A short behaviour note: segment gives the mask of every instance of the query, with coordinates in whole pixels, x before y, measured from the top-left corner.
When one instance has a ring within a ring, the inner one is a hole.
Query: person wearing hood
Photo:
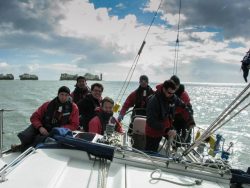
[[[156,152],[158,151],[159,144],[163,136],[169,138],[173,138],[176,136],[176,132],[173,128],[173,123],[175,112],[175,108],[178,106],[184,109],[185,115],[185,119],[190,127],[195,125],[193,118],[192,113],[188,107],[175,95],[176,87],[175,83],[171,80],[166,80],[164,83],[157,86],[157,91],[150,99],[147,106],[147,118],[145,131],[146,137],[146,150]]]
[[[116,120],[113,116],[113,112],[112,110],[114,105],[114,101],[110,98],[109,97],[105,97],[102,101],[101,104],[101,108],[100,112],[96,116],[91,119],[88,125],[89,129],[89,132],[95,133],[99,134],[104,135],[104,133],[108,124],[113,124],[115,127],[115,131],[120,133],[124,132],[123,131],[121,123]]]
[[[173,123],[173,127],[174,127],[178,135],[177,140],[179,142],[186,143],[190,143],[191,141],[191,135],[192,129],[190,128],[185,120],[185,111],[180,107],[176,107],[174,119]],[[169,79],[175,82],[176,88],[175,95],[181,99],[189,108],[193,116],[193,111],[189,96],[186,90],[184,85],[180,83],[180,79],[175,75],[174,75]],[[178,147],[181,145],[178,143],[177,142],[176,147]]]
[[[74,91],[71,94],[71,95],[73,102],[77,103],[76,104],[81,100],[89,93],[90,93],[90,89],[87,85],[86,80],[86,78],[82,76],[78,76],[77,79],[77,83],[76,83]]]
[[[250,65],[250,48],[248,52],[246,52],[246,54],[241,62],[242,62],[241,68],[243,72],[243,77],[246,83],[248,81],[247,78],[249,73]]]
[[[30,118],[31,124],[28,128],[18,134],[19,140],[20,138],[22,150],[26,149],[30,146],[34,146],[39,143],[43,141],[49,134],[51,130],[55,127],[60,127],[67,128],[73,131],[78,129],[79,123],[79,113],[77,105],[71,100],[70,94],[70,90],[67,86],[63,86],[59,88],[57,96],[51,101],[46,102],[42,105],[34,112]]]

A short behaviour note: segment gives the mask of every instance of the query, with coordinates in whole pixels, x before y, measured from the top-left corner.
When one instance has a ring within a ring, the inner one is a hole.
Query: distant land
[[[62,73],[60,77],[60,80],[76,80],[79,75],[78,74],[70,75],[72,74]],[[99,75],[101,76],[90,74],[92,73],[86,73],[84,76],[86,79],[87,80],[102,81],[102,74]]]
[[[24,73],[25,74],[19,75],[20,80],[38,80],[38,76],[36,75]]]
[[[3,75],[5,74],[0,74],[0,80],[14,80],[14,78],[13,74],[9,74]]]

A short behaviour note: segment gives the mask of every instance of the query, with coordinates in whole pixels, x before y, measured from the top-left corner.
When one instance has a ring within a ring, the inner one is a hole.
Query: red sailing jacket
[[[164,130],[166,131],[161,131],[163,130],[160,131],[150,127],[148,124],[149,123],[146,123],[145,134],[150,137],[156,137],[167,136],[168,130],[170,130],[172,127],[172,122],[168,119],[161,122],[164,126]]]
[[[166,103],[160,96],[159,98],[163,85],[164,84],[160,84],[156,86],[157,90],[156,94],[150,99],[147,110],[147,120],[146,127],[145,132],[146,130],[146,135],[152,137],[159,137],[167,135],[168,131],[172,128],[172,125],[176,107],[180,108],[182,111],[183,117],[189,126],[190,125],[196,124],[195,123],[193,119],[192,112],[187,108],[186,104],[182,101],[176,96],[174,94],[173,98],[173,102],[172,104]]]
[[[38,129],[39,127],[43,126],[42,122],[45,114],[47,110],[48,106],[50,102],[49,100],[48,102],[46,102],[35,111],[32,115],[30,119],[31,123],[34,127]],[[77,105],[74,103],[72,103],[72,111],[69,118],[69,124],[64,125],[61,127],[67,128],[73,131],[78,129],[79,123],[79,113]]]
[[[129,108],[133,107],[138,108],[146,108],[148,97],[154,93],[154,92],[149,85],[146,90],[147,90],[146,96],[145,96],[146,98],[143,97],[141,101],[141,104],[136,104],[137,101],[135,100],[139,100],[137,98],[137,93],[139,88],[134,91],[129,95],[124,103],[120,112],[121,115],[124,116]]]

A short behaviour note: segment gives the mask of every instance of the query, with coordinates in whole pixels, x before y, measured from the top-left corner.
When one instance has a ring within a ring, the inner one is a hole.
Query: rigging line
[[[123,97],[125,93],[131,80],[133,74],[135,70],[136,66],[135,65],[130,76],[129,81],[128,81],[124,90],[121,96],[120,100],[122,99],[122,95]],[[137,64],[138,61],[140,56],[139,55],[136,61]],[[119,101],[119,102],[120,102],[121,101]]]
[[[250,85],[250,82],[244,89],[231,103],[216,119],[212,123],[204,132],[204,134],[207,134],[212,128],[213,130],[213,126],[215,126],[220,120],[221,119],[222,119],[225,114],[225,112],[226,114],[228,110],[229,111],[232,106],[237,102],[238,99],[239,101],[240,96],[241,98],[243,94],[249,89]]]
[[[180,23],[181,7],[181,0],[179,2],[179,8],[178,17],[177,32],[177,37],[175,47],[175,53],[174,62],[173,75],[177,74],[177,65],[178,61],[179,45],[179,39],[180,27]]]
[[[157,9],[152,20],[150,25],[146,33],[144,40],[145,41],[148,34],[155,19],[157,15],[163,1],[164,0],[161,0]]]
[[[233,112],[233,110],[234,110],[244,101],[250,96],[250,92],[242,98],[239,102],[235,104],[236,105],[232,107],[223,117],[223,118],[220,119],[213,127],[210,131],[210,132],[205,135],[206,134],[204,134],[200,136],[205,138],[203,139],[202,140],[202,141],[209,137],[212,134],[217,130],[223,126],[223,124],[221,125],[219,125],[227,116]]]
[[[118,102],[120,102],[125,93],[130,82],[133,74],[135,70],[136,66],[137,62],[138,63],[140,55],[144,46],[146,42],[144,40],[138,52],[138,55],[137,55],[133,64],[131,67],[130,72],[130,74],[129,73],[127,77],[127,78],[130,77],[129,78],[127,82],[127,84],[125,81],[124,87],[125,87],[121,96],[120,99],[118,97]],[[128,76],[131,75],[129,76],[131,77]]]
[[[230,105],[230,109],[229,107],[218,120],[212,125],[210,125],[210,127],[202,134],[205,135],[212,134],[212,130],[214,133],[213,129],[215,129],[217,125],[218,126],[234,109],[235,109],[247,98],[249,97],[250,93],[250,92],[244,96],[240,101],[236,103],[236,102],[235,100],[234,104]],[[240,97],[237,99],[238,100]]]
[[[117,97],[117,100],[116,100],[119,104],[120,102],[122,98],[122,97],[124,94],[126,90],[127,86],[126,86],[125,90],[124,88],[128,79],[128,78],[131,73],[132,75],[134,71],[133,68],[134,66],[134,70],[139,59],[139,57],[141,53],[146,42],[144,40],[143,43],[142,43],[137,55],[136,56],[133,62],[132,66],[131,66],[129,71],[124,82],[123,81],[123,85]],[[124,89],[123,95],[122,96],[121,94],[123,90]],[[131,75],[128,84],[130,81],[132,76]],[[131,72],[132,70],[132,74]],[[119,98],[120,96],[120,100]]]
[[[175,58],[174,62],[173,75],[177,75],[177,71],[178,57],[179,46],[179,42],[180,41],[176,42],[175,53],[175,55],[174,60]]]
[[[247,90],[250,86],[250,82],[244,89],[231,103],[216,119],[205,131],[201,136],[201,137],[197,139],[194,143],[191,144],[189,148],[186,149],[183,153],[183,155],[187,155],[193,148],[194,150],[194,147],[198,146],[201,141],[202,143],[202,136],[207,135],[210,133],[214,126],[218,125],[218,123],[221,119],[225,119],[223,118],[224,114],[226,114],[234,104]],[[242,100],[244,99],[244,100],[246,99],[246,95]],[[249,94],[248,92],[247,97]]]
[[[239,102],[235,104],[236,105],[232,107],[223,117],[223,118],[220,119],[214,126],[215,129],[216,127],[216,126],[220,124],[230,113],[234,110],[245,100],[250,96],[250,92],[244,96]]]
[[[124,87],[126,88],[125,89],[123,93],[124,94],[128,86],[125,87],[126,82],[127,82],[129,75],[131,74],[130,78],[127,85],[128,85],[131,80],[133,74],[136,66],[138,62],[140,55],[144,46],[146,42],[145,43],[148,34],[150,30],[152,25],[154,22],[157,15],[162,4],[163,0],[161,0],[157,9],[155,13],[148,29],[145,36],[142,44],[138,52],[128,73],[121,89],[118,95],[117,100],[119,102],[120,102],[123,96],[123,94],[120,98],[120,96]],[[137,58],[137,62],[136,60]],[[132,74],[131,72],[132,70]]]
[[[244,107],[234,114],[234,115],[224,122],[214,130],[214,132],[218,130],[220,128],[227,123],[241,112],[249,106],[250,106],[250,101],[248,104],[244,106]],[[250,94],[250,93],[248,93],[248,97]]]
[[[245,89],[241,91],[241,92],[231,103],[218,117],[217,119],[216,117],[216,119],[211,125],[215,124],[221,117],[222,116],[226,113],[226,110],[227,112],[239,98],[250,88],[250,83],[244,88]]]
[[[225,123],[221,124],[223,125],[218,126],[220,122],[221,123],[235,108],[236,108],[245,100],[250,96],[250,91],[246,96],[237,103],[236,104],[236,105],[227,112],[224,117],[220,119],[216,125],[213,128],[212,127],[210,131],[202,134],[190,147],[183,152],[183,155],[186,155],[188,153],[197,146],[203,141],[207,138],[217,130],[222,127]],[[246,107],[250,105],[249,104],[244,107],[245,109]],[[238,111],[237,115],[239,113]],[[244,109],[240,110],[241,111]],[[232,119],[231,117],[230,119]],[[228,122],[227,120],[226,122]]]
[[[137,58],[137,55],[134,59],[132,66],[131,66],[129,71],[124,82],[123,83],[122,87],[117,97],[117,100],[115,101],[119,101],[119,98],[122,92],[127,80],[132,69]]]

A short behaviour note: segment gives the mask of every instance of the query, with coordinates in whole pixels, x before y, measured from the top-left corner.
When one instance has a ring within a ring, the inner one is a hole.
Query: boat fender
[[[214,135],[211,135],[204,141],[209,144],[210,148],[209,152],[208,153],[209,155],[214,156],[216,155],[214,155],[214,151],[216,140],[216,139]],[[195,140],[197,140],[201,135],[201,130],[198,130],[195,136]],[[200,149],[202,149],[201,147]]]
[[[119,109],[121,105],[119,102],[116,102],[114,106],[113,107],[113,111],[114,113],[118,112]]]

